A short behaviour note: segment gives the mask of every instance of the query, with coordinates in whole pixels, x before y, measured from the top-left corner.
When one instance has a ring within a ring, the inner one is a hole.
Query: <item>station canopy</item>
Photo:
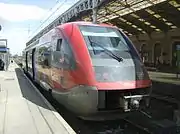
[[[145,34],[144,33],[150,34],[155,31],[160,32],[166,32],[173,29],[180,28],[180,0],[95,0],[97,4],[98,8],[97,13],[97,22],[100,23],[106,23],[110,24],[115,25],[120,28],[127,34],[130,36],[133,35]],[[92,21],[92,4],[93,0],[80,0],[74,5],[60,16],[53,22],[50,24],[38,34],[27,43],[31,44],[34,41],[35,37],[39,37],[51,29],[55,26],[66,22],[77,21],[77,20]]]
[[[172,29],[180,28],[180,0],[112,0],[107,3],[104,3],[104,5],[101,5],[100,9],[98,11],[97,21],[101,23],[107,23],[118,26],[120,28],[127,34],[130,35],[137,35],[145,33],[151,34],[153,31],[162,32],[166,32]],[[92,18],[88,15],[83,17],[84,20],[89,20]]]

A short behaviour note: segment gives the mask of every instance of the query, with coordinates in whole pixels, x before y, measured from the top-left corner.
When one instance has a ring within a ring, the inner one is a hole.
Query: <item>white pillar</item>
[[[98,8],[97,5],[97,1],[95,0],[93,0],[93,10],[92,8],[93,12],[93,16],[92,14],[93,22],[93,23],[97,23],[97,12]]]

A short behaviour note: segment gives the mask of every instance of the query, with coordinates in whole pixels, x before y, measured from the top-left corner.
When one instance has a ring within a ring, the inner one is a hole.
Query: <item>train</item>
[[[151,92],[152,90],[152,84],[147,71],[137,50],[127,35],[120,29],[118,27],[107,24],[96,24],[89,22],[78,21],[80,22],[70,22],[59,25],[43,35],[38,39],[27,46],[24,51],[24,61],[23,66],[24,72],[28,74],[32,79],[46,90],[61,104],[80,117],[86,117],[99,114],[105,112],[105,113],[117,111],[122,114],[139,109],[144,106],[148,106]]]

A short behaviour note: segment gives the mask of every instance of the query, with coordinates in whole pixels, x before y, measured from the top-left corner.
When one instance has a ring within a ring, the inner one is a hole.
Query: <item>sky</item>
[[[79,0],[0,0],[0,25],[2,26],[2,30],[0,32],[0,39],[8,39],[8,46],[10,49],[11,54],[16,54],[21,55],[27,41],[36,33],[51,22],[62,13],[64,12],[69,8],[75,3]],[[51,17],[47,20],[48,16],[50,16],[51,14]],[[57,10],[53,15],[52,13],[56,10]]]

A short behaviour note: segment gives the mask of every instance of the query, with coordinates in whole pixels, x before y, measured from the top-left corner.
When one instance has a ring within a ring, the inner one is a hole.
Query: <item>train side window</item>
[[[43,64],[43,59],[44,57],[43,56],[44,50],[42,46],[41,45],[38,49],[38,64],[42,66]]]
[[[64,68],[71,68],[71,69],[75,67],[75,62],[71,47],[70,46],[68,42],[66,41],[68,40],[62,40],[62,49],[61,53],[63,57],[64,61]]]
[[[51,65],[51,47],[48,45],[45,45],[41,46],[38,50],[38,61],[39,65],[41,65],[43,67],[50,67]]]
[[[51,65],[51,47],[50,46],[46,46],[46,47],[44,51],[44,64],[46,67],[50,67]]]
[[[58,39],[57,41],[56,50],[57,51],[61,51],[62,39]]]
[[[52,54],[52,66],[53,66],[57,68],[61,68],[60,61],[59,63],[60,59],[59,61],[61,54],[62,40],[63,39],[58,39],[54,37],[52,41],[52,45],[54,49],[52,50],[54,50]]]
[[[57,42],[56,46],[56,50],[53,53],[52,61],[54,66],[58,68],[61,68],[68,69],[72,68],[72,62],[73,64],[72,59],[73,59],[72,56],[72,51],[70,49],[69,45],[65,39],[58,39]]]

